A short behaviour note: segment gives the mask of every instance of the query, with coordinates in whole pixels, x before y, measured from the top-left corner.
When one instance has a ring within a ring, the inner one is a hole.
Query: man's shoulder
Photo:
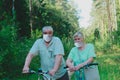
[[[60,40],[60,38],[55,36],[53,36],[53,40]]]
[[[36,42],[42,42],[44,40],[41,38],[37,39],[36,38]]]
[[[44,39],[41,38],[37,38],[39,39],[36,39],[36,41],[40,41]]]

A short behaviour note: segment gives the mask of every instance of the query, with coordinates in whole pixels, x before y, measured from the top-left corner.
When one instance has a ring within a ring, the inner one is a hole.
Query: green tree
[[[15,9],[16,15],[16,19],[19,24],[18,25],[18,35],[19,39],[21,37],[29,37],[30,36],[30,32],[29,19],[29,10],[27,6],[27,2],[24,0],[15,0]]]
[[[62,37],[63,36],[67,36],[71,34],[72,32],[76,31],[78,27],[78,23],[77,21],[78,19],[75,14],[75,10],[73,9],[72,8],[67,2],[67,1],[58,0],[54,1],[41,0],[39,1],[35,0],[33,1],[32,2],[32,28],[33,32],[37,29],[41,30],[44,25],[52,25],[55,31],[55,35],[58,35]]]

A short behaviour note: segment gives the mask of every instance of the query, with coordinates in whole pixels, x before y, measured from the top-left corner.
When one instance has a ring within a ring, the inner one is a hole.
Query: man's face
[[[47,35],[52,36],[53,34],[54,33],[50,30],[45,30],[43,33],[43,35]]]
[[[43,33],[43,38],[45,41],[46,42],[50,42],[52,39],[53,32],[50,30],[45,30]]]

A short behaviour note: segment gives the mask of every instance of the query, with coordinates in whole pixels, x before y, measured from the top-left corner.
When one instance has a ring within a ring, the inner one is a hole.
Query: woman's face
[[[74,45],[77,47],[83,47],[84,45],[83,37],[74,37]]]
[[[75,38],[74,36],[74,40],[75,44],[77,42],[80,43],[78,42],[83,42],[83,38],[81,37],[76,36]]]

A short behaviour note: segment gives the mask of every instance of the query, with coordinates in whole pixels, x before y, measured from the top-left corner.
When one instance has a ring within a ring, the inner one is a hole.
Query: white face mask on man
[[[76,42],[73,44],[77,47],[82,47],[83,46],[83,42]]]
[[[52,38],[53,37],[47,34],[43,34],[43,39],[47,42],[49,42]]]

